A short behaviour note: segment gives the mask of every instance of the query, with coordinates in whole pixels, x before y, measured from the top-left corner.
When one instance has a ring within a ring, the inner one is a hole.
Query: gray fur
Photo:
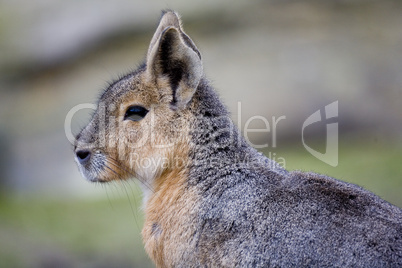
[[[188,184],[197,188],[203,197],[198,216],[197,252],[202,262],[214,267],[228,266],[234,267],[402,267],[402,214],[401,210],[360,187],[325,176],[313,173],[287,172],[246,144],[243,139],[237,144],[225,144],[225,134],[214,137],[214,142],[206,142],[205,132],[201,126],[207,122],[218,129],[234,127],[232,122],[219,120],[219,116],[228,114],[212,89],[205,81],[198,88],[195,96],[199,104],[193,112],[198,116],[192,134],[192,155],[193,163]],[[218,158],[223,165],[209,164],[209,159]]]

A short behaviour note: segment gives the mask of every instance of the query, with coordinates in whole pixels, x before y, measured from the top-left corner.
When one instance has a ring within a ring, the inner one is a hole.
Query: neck
[[[168,262],[173,266],[184,258],[182,253],[190,250],[189,256],[192,256],[193,249],[189,247],[196,231],[196,219],[193,214],[198,210],[199,198],[196,188],[187,186],[189,172],[186,164],[185,167],[167,168],[160,176],[154,180],[153,187],[153,191],[150,193],[145,205],[145,221],[142,233],[145,245],[145,249],[157,265],[162,266]],[[181,230],[178,232],[173,232],[173,230]]]

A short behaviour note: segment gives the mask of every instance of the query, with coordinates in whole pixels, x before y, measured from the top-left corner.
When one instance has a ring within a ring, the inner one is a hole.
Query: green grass
[[[0,199],[0,267],[153,267],[144,250],[140,233],[143,223],[143,213],[137,208],[141,201],[138,189],[128,189],[127,195],[124,189],[112,184],[105,186],[105,192],[109,192],[110,198],[104,197],[96,199],[52,199],[35,196],[17,196],[10,193],[3,194]],[[341,143],[339,150],[339,163],[338,167],[332,167],[311,156],[301,145],[290,144],[271,151],[271,156],[275,156],[277,160],[281,157],[285,160],[286,168],[291,170],[298,169],[317,172],[360,185],[382,197],[395,205],[402,206],[402,170],[400,166],[402,161],[402,146],[397,146],[372,143],[367,147],[364,142]],[[120,197],[115,198],[113,193],[116,189],[122,193]]]
[[[130,199],[122,197],[117,199],[81,200],[55,200],[43,199],[38,197],[18,198],[7,195],[1,199],[0,212],[0,267],[41,267],[45,266],[58,267],[153,267],[144,251],[140,232],[143,222],[142,213],[136,208],[141,200],[135,199],[130,194]]]

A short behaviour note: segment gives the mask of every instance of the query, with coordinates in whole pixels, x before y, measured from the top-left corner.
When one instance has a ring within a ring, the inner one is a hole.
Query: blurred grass
[[[138,208],[141,203],[139,190],[135,188],[121,188],[113,184],[105,186],[105,191],[111,196],[92,199],[51,199],[38,196],[25,196],[3,193],[0,199],[0,267],[153,267],[144,250],[140,233],[143,222],[143,214]],[[360,185],[398,206],[402,207],[402,172],[400,165],[402,158],[402,147],[393,144],[371,143],[368,148],[364,142],[341,142],[339,150],[339,165],[335,167],[328,166],[310,155],[301,145],[289,144],[273,150],[266,150],[265,154],[271,151],[271,157],[277,160],[281,157],[286,160],[286,168],[290,170],[299,169],[318,172],[346,181]],[[122,193],[119,197],[114,198],[116,189]]]
[[[77,199],[58,200],[31,196],[32,197],[17,197],[5,194],[1,199],[0,210],[0,267],[7,267],[153,267],[144,250],[140,233],[143,221],[142,212],[137,208],[140,204],[140,194],[137,189],[130,193],[117,198]]]

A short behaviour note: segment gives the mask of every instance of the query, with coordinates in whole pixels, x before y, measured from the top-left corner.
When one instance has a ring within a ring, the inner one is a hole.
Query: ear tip
[[[169,9],[164,9],[166,10],[162,10],[161,18],[160,20],[162,23],[163,21],[165,25],[169,25],[174,26],[180,29],[181,29],[181,20],[179,15],[176,11]]]
[[[163,9],[162,12],[162,18],[165,14],[170,13],[171,13],[177,16],[178,18],[178,13],[172,9]]]

